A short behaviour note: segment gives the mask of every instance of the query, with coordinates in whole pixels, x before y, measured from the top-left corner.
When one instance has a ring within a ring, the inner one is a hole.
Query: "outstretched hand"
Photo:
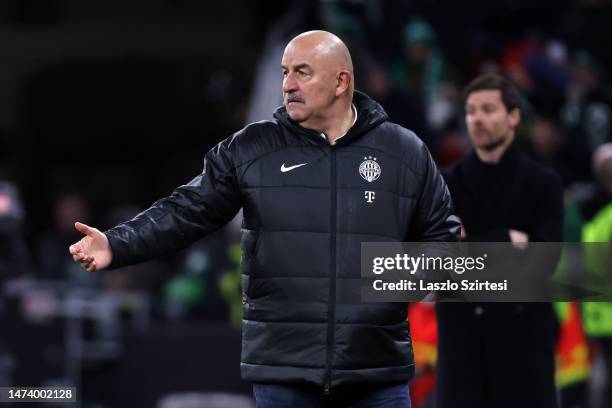
[[[86,235],[81,240],[69,247],[69,251],[75,262],[77,262],[85,269],[90,272],[102,269],[108,267],[112,260],[112,252],[106,235],[101,232],[97,229],[76,221],[75,229]]]

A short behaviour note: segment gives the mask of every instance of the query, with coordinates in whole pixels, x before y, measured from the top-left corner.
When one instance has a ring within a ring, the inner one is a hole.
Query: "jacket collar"
[[[492,184],[500,183],[512,179],[516,175],[519,157],[519,153],[514,141],[504,153],[498,162],[494,164],[481,161],[474,150],[469,153],[462,165],[462,171],[465,177],[465,182],[471,189],[476,190]]]
[[[364,93],[356,90],[355,89],[353,97],[353,103],[357,110],[357,121],[342,138],[337,139],[336,146],[349,144],[380,124],[389,119],[382,106]],[[277,108],[274,114],[274,118],[282,125],[289,129],[315,138],[320,142],[327,143],[318,132],[303,127],[289,117],[284,106]]]
[[[483,171],[489,172],[506,173],[512,173],[518,157],[518,152],[514,142],[513,142],[505,151],[497,163],[487,163],[480,160],[474,149],[471,150],[465,162],[465,168],[468,174],[478,174]]]

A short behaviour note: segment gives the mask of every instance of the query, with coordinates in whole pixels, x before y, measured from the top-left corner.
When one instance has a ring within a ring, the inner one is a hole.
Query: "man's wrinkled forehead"
[[[306,65],[311,67],[323,64],[329,63],[330,57],[329,48],[326,44],[316,43],[302,39],[295,39],[289,43],[285,49],[282,60],[282,65],[287,68]]]

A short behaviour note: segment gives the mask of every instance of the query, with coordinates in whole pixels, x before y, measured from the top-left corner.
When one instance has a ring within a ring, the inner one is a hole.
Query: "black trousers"
[[[521,304],[516,303],[439,303],[436,308],[439,328],[436,398],[436,408],[532,408],[558,408],[554,374],[554,348],[556,332],[556,323],[551,304],[544,303]]]

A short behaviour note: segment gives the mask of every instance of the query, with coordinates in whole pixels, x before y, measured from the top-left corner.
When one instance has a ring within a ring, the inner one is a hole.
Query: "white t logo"
[[[364,195],[365,198],[368,203],[372,203],[374,201],[375,197],[375,192],[373,191],[366,191],[365,190]]]

